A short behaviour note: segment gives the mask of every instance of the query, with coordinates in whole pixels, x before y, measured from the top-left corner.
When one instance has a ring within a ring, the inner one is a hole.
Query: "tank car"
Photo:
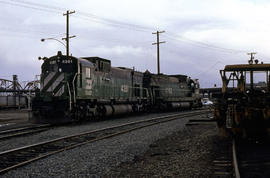
[[[264,136],[268,135],[270,127],[270,87],[269,78],[270,64],[259,64],[257,60],[254,64],[251,59],[248,64],[226,65],[224,70],[220,70],[220,73],[223,85],[222,88],[222,92],[216,95],[217,101],[215,105],[215,118],[222,134],[227,136],[231,136],[230,135],[243,138],[258,137]],[[260,82],[256,83],[255,80],[260,80]],[[266,81],[262,82],[263,78]]]

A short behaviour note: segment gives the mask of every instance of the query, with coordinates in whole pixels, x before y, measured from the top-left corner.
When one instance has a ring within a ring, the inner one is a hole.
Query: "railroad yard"
[[[48,124],[32,124],[27,121],[28,115],[27,110],[7,110],[0,112],[1,121],[0,134],[0,171],[1,177],[169,177],[238,177],[237,173],[243,177],[268,177],[269,149],[270,142],[266,139],[235,140],[232,144],[232,138],[221,136],[216,123],[213,119],[213,110],[206,107],[201,109],[177,112],[153,113],[125,116],[73,123],[52,126]]]
[[[130,132],[99,140],[71,149],[66,150],[6,172],[2,173],[1,177],[81,177],[96,176],[100,177],[107,176],[111,177],[142,176],[168,176],[179,177],[202,176],[210,177],[218,173],[215,169],[214,161],[218,158],[220,150],[220,141],[225,139],[217,135],[218,131],[214,122],[189,122],[189,120],[208,120],[212,117],[212,113],[209,113],[179,118],[175,120],[141,128]],[[8,150],[47,141],[65,136],[101,129],[124,124],[129,122],[140,121],[152,118],[159,118],[166,115],[174,115],[180,113],[160,113],[156,114],[146,114],[138,116],[131,116],[92,122],[82,124],[60,126],[30,135],[24,135],[7,139],[0,142],[0,151],[4,152]],[[190,113],[190,111],[186,111],[179,114]],[[110,134],[110,131],[105,134]]]
[[[250,1],[233,0],[207,1],[201,2],[193,0],[187,1],[124,1],[120,0],[108,1],[103,0],[81,1],[45,1],[41,3],[33,0],[0,0],[2,13],[0,34],[1,38],[0,53],[0,178],[96,177],[105,177],[170,177],[189,178],[193,177],[214,178],[270,178],[270,62],[268,46],[270,40],[269,33],[270,1]]]

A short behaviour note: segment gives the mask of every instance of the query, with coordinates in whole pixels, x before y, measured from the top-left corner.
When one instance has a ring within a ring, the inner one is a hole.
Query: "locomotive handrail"
[[[76,73],[72,81],[73,89],[73,93],[74,99],[73,97],[74,100],[74,104],[76,104],[76,97],[75,84],[74,83],[76,78],[78,74],[79,73]]]
[[[70,112],[72,109],[72,101],[70,88],[68,80],[67,83],[66,81],[68,89],[69,97],[69,101],[70,107],[69,105]]]

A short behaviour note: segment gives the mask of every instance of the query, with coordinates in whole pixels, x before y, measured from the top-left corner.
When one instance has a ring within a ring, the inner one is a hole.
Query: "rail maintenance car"
[[[254,63],[252,59],[246,64],[226,65],[224,69],[219,71],[220,73],[223,85],[222,88],[222,92],[216,95],[217,101],[215,105],[215,118],[222,134],[226,136],[234,136],[244,138],[255,137],[259,137],[268,135],[270,130],[270,83],[269,78],[270,64],[259,63],[256,59]],[[253,81],[256,80],[261,81],[257,83]]]

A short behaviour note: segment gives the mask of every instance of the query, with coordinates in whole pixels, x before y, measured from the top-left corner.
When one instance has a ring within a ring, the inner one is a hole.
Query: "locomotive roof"
[[[94,64],[91,62],[83,58],[77,58],[79,62],[85,65],[89,66],[94,67]]]
[[[269,71],[270,69],[270,64],[237,64],[235,65],[227,65],[225,66],[224,71]]]
[[[175,77],[179,79],[179,81],[184,82],[187,80],[187,76],[185,75],[177,74],[179,75],[168,75],[171,77]]]
[[[96,61],[105,61],[110,63],[111,61],[110,60],[98,57],[80,57],[84,59],[85,59],[94,63],[96,63]]]
[[[69,56],[71,60],[72,59],[73,60],[77,60],[81,63],[85,65],[93,67],[94,66],[93,62],[89,60],[86,58],[78,58],[73,56]],[[50,57],[49,60],[54,60],[55,58],[57,59],[59,58],[61,60],[65,60],[66,58],[66,56],[64,55],[62,55],[61,51],[58,51],[57,55]],[[98,58],[96,57],[95,57],[93,58]]]

